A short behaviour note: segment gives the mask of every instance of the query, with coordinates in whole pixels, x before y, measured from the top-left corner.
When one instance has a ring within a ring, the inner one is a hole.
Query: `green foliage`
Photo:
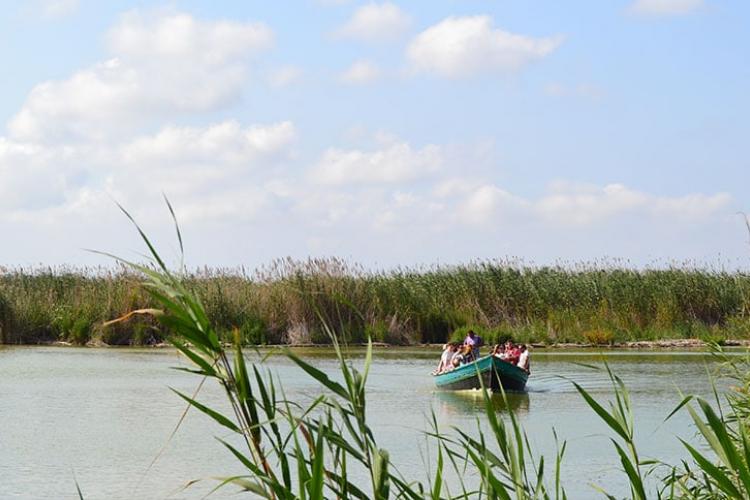
[[[267,327],[264,321],[259,318],[252,318],[252,317],[245,320],[239,330],[241,341],[243,345],[264,345],[268,343],[267,337],[266,335]]]
[[[175,391],[186,403],[207,416],[236,439],[219,439],[244,469],[246,473],[221,479],[217,489],[230,484],[256,497],[272,499],[375,498],[440,499],[444,498],[541,499],[567,499],[561,474],[567,443],[558,444],[551,476],[543,456],[536,457],[525,433],[512,411],[505,419],[498,415],[490,393],[483,387],[484,412],[473,431],[458,427],[443,433],[433,413],[430,436],[437,448],[436,470],[430,471],[427,481],[400,475],[387,450],[380,447],[367,419],[367,381],[372,359],[372,347],[369,343],[364,363],[357,369],[347,357],[347,344],[340,344],[338,335],[320,319],[338,358],[338,375],[333,378],[290,351],[285,355],[319,385],[322,393],[306,405],[287,400],[269,372],[264,371],[261,363],[248,365],[241,347],[241,332],[236,330],[234,348],[230,351],[222,344],[199,295],[187,286],[183,274],[169,271],[139,227],[138,229],[153,256],[153,267],[127,263],[145,276],[143,287],[159,308],[147,311],[170,333],[171,343],[191,362],[191,368],[180,368],[218,383],[223,388],[232,412],[225,414],[185,394]],[[719,499],[750,498],[750,360],[725,355],[715,346],[725,365],[724,373],[736,381],[738,388],[726,396],[726,408],[716,409],[703,399],[687,396],[667,418],[681,410],[689,412],[703,442],[699,445],[683,442],[689,457],[676,466],[640,457],[635,440],[635,420],[630,396],[623,381],[604,365],[612,385],[613,400],[603,404],[573,380],[574,388],[613,433],[611,443],[630,487],[630,498],[641,500],[649,498]],[[365,471],[369,484],[354,483],[348,472],[353,466]],[[458,485],[450,485],[445,479],[450,467],[458,479]],[[614,497],[599,488],[609,499]],[[464,477],[472,477],[469,485]]]
[[[0,292],[0,343],[12,343],[13,337],[11,337],[13,316],[9,302]]]
[[[508,335],[525,342],[578,342],[606,344],[610,342],[667,338],[702,338],[713,340],[750,337],[750,278],[749,274],[674,266],[660,269],[635,270],[598,263],[565,267],[527,267],[505,262],[480,262],[465,266],[391,270],[387,272],[370,272],[335,258],[303,261],[279,260],[251,275],[243,269],[204,269],[182,275],[186,287],[202,297],[205,311],[217,330],[228,337],[234,329],[240,329],[248,344],[279,343],[290,337],[289,331],[303,329],[307,342],[329,342],[322,323],[335,324],[336,334],[352,342],[363,342],[369,336],[383,343],[444,343],[456,331],[470,327],[484,332],[488,344]],[[13,323],[13,333],[4,327],[4,342],[36,342],[68,339],[70,327],[59,328],[59,313],[88,318],[92,326],[90,336],[98,335],[98,324],[136,309],[154,307],[154,301],[137,286],[143,274],[125,267],[118,269],[0,269],[0,310],[5,317],[0,322]],[[136,322],[118,326],[114,331],[101,331],[101,340],[118,344],[147,343],[164,339],[165,329],[153,323],[151,331],[137,330]]]
[[[369,338],[379,343],[390,343],[391,339],[390,338],[388,325],[383,321],[378,321],[373,324],[369,324],[365,326],[364,335]]]
[[[585,340],[589,343],[597,345],[608,345],[613,343],[614,339],[614,334],[611,330],[604,328],[594,328],[583,332],[583,336]]]

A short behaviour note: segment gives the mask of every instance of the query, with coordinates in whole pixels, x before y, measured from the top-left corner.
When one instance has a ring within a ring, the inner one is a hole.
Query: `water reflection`
[[[440,391],[436,390],[433,394],[437,404],[437,410],[439,414],[448,417],[450,416],[472,414],[484,410],[484,400],[481,390],[447,391]],[[498,393],[493,393],[490,397],[493,406],[496,412],[500,413],[511,411],[522,414],[528,412],[530,407],[530,399],[528,393],[507,393],[505,399]]]
[[[242,468],[213,437],[223,431],[207,416],[191,411],[161,456],[159,451],[184,412],[184,405],[167,387],[190,393],[195,390],[196,378],[168,367],[187,364],[173,350],[81,349],[0,347],[0,422],[0,498],[76,499],[73,474],[89,498],[199,498],[216,485],[208,481],[194,485],[188,492],[174,495],[190,479],[241,474]],[[590,482],[606,485],[621,498],[630,490],[609,440],[610,431],[582,399],[569,380],[575,380],[602,401],[612,400],[612,388],[606,372],[587,369],[576,363],[599,364],[603,357],[597,352],[536,352],[526,394],[508,394],[507,405],[500,395],[493,395],[492,404],[500,416],[517,415],[538,454],[554,456],[551,428],[570,443],[566,456],[565,482],[570,498],[596,498]],[[430,428],[430,412],[435,411],[441,430],[453,426],[474,431],[484,409],[481,391],[436,391],[430,374],[438,358],[431,349],[376,349],[368,383],[368,417],[380,446],[388,450],[406,477],[423,477],[423,431]],[[637,437],[643,455],[677,463],[686,456],[685,449],[675,435],[690,440],[696,436],[690,415],[680,411],[665,425],[664,418],[682,400],[678,391],[712,397],[712,384],[707,376],[706,353],[620,352],[607,351],[606,360],[627,385],[636,411]],[[304,403],[322,392],[320,386],[284,356],[273,355],[263,365],[281,380],[287,398]],[[341,380],[338,362],[329,349],[301,349],[296,351],[334,379]],[[206,383],[199,397],[202,401],[219,406],[226,401],[220,387]],[[355,367],[362,366],[365,349],[353,350]],[[252,349],[247,356],[255,362],[275,349],[264,349],[258,357]],[[210,498],[236,498],[226,490]],[[159,454],[159,459],[144,477],[144,469]],[[138,495],[132,495],[133,485],[138,484]],[[719,380],[720,391],[727,384]]]

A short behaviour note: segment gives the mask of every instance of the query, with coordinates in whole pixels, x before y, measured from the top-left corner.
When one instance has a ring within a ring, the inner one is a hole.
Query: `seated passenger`
[[[463,355],[461,350],[457,350],[452,358],[451,363],[452,367],[455,368],[459,367],[460,365],[464,364],[464,355]]]
[[[464,344],[462,352],[464,357],[464,364],[469,363],[475,361],[475,352],[479,349],[474,345],[468,344]]]
[[[433,375],[441,373],[447,369],[450,365],[450,358],[454,355],[450,343],[444,344],[440,359],[437,367],[432,373]]]
[[[520,353],[517,366],[525,371],[530,373],[530,354],[527,348],[527,346],[522,344],[519,348]]]
[[[453,358],[452,364],[454,368],[472,362],[471,353],[471,346],[466,345],[462,345],[458,350],[456,354]]]
[[[504,359],[508,362],[512,364],[517,364],[520,356],[520,349],[511,342],[509,340],[506,344],[505,358]]]
[[[506,341],[502,347],[500,358],[504,360],[507,360],[511,353],[512,352],[513,344],[510,340],[506,340]]]

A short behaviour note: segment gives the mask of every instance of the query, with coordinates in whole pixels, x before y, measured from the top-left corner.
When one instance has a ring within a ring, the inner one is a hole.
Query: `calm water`
[[[88,499],[171,498],[200,498],[213,487],[210,478],[242,472],[212,436],[226,436],[223,430],[202,415],[192,411],[171,441],[167,441],[185,407],[168,387],[192,393],[199,379],[168,368],[185,364],[174,351],[168,350],[41,348],[0,348],[0,498],[76,498],[75,479]],[[599,362],[599,353],[573,352],[534,353],[533,370],[528,394],[514,396],[510,407],[522,422],[536,450],[553,454],[552,425],[567,443],[565,483],[571,498],[601,498],[590,485],[596,483],[621,494],[625,484],[605,429],[569,384],[558,375],[573,378],[601,398],[611,393],[606,377],[575,364]],[[475,395],[437,392],[429,375],[440,353],[421,350],[390,349],[377,352],[369,383],[369,416],[381,446],[389,449],[393,461],[408,476],[422,476],[427,458],[423,430],[427,430],[429,413],[434,410],[441,425],[474,428],[482,401]],[[680,414],[664,426],[661,422],[679,401],[678,391],[710,396],[709,360],[700,353],[657,352],[653,353],[609,352],[606,357],[615,371],[628,383],[636,411],[638,432],[642,454],[675,462],[685,455],[676,437],[695,438],[686,414]],[[290,399],[308,399],[319,393],[318,387],[281,356],[272,356],[265,364],[281,378]],[[324,371],[335,372],[335,361],[322,350],[300,351]],[[221,393],[210,384],[201,391],[202,400],[221,404]],[[187,480],[207,478],[205,482],[183,489]],[[158,454],[159,458],[149,470],[148,466]]]

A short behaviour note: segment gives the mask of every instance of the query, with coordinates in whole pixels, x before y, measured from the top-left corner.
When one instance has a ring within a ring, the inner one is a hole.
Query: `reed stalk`
[[[600,262],[556,267],[533,267],[510,262],[479,262],[464,266],[370,271],[337,259],[313,259],[302,262],[280,260],[251,274],[242,269],[204,269],[184,273],[180,278],[201,296],[207,314],[222,340],[232,341],[236,329],[245,345],[330,343],[320,316],[336,319],[336,334],[350,342],[365,342],[367,338],[392,344],[438,343],[463,336],[471,327],[491,343],[510,337],[523,342],[557,343],[572,342],[603,345],[627,341],[694,338],[719,342],[729,339],[747,339],[750,331],[750,276],[745,272],[672,265],[653,269],[634,269],[623,265]],[[117,345],[140,345],[164,342],[166,331],[149,318],[104,328],[100,324],[134,309],[154,307],[154,300],[139,287],[142,272],[125,267],[109,268],[0,269],[0,340],[5,343],[37,343],[61,341],[83,344],[91,341]]]
[[[244,468],[245,474],[223,478],[216,488],[232,485],[251,495],[268,499],[375,498],[440,499],[444,498],[541,499],[567,499],[561,470],[567,443],[558,444],[551,478],[543,456],[536,457],[523,429],[511,411],[505,418],[497,414],[489,392],[483,388],[484,410],[474,430],[458,429],[442,432],[434,414],[428,434],[437,447],[437,467],[424,478],[405,478],[394,466],[388,451],[380,447],[367,419],[367,381],[372,359],[371,341],[362,367],[356,369],[348,358],[346,344],[315,306],[317,297],[313,294],[303,296],[317,313],[338,359],[339,382],[290,351],[284,354],[318,384],[321,393],[307,406],[285,399],[283,390],[259,364],[247,364],[237,332],[233,349],[224,346],[194,283],[181,271],[170,271],[143,232],[138,229],[153,258],[150,266],[121,261],[143,277],[142,289],[159,308],[140,311],[151,315],[168,332],[170,341],[192,364],[185,370],[222,385],[232,412],[225,414],[181,393],[177,394],[192,407],[205,414],[236,438],[219,440]],[[716,355],[723,359],[725,372],[740,385],[725,396],[723,405],[717,392],[715,404],[687,395],[666,420],[678,411],[688,411],[699,433],[700,445],[683,442],[688,457],[677,466],[641,457],[635,438],[635,421],[630,396],[624,383],[604,364],[612,384],[613,401],[602,403],[573,381],[576,390],[613,433],[612,444],[630,486],[630,498],[641,500],[649,498],[721,499],[750,498],[750,359],[725,356],[717,345]],[[446,479],[449,470],[461,477],[468,468],[476,474],[477,480],[472,483],[459,479],[460,491],[452,492]],[[350,473],[355,467],[366,472],[367,482],[357,482]],[[615,498],[601,486],[600,491],[608,498]]]

